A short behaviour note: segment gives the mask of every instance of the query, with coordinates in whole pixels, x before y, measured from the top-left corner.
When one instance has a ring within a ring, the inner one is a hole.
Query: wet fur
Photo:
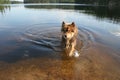
[[[62,35],[62,42],[65,47],[65,51],[67,52],[68,56],[73,56],[75,50],[77,37],[78,33],[78,30],[74,22],[70,23],[67,23],[63,22],[62,25],[61,29]]]

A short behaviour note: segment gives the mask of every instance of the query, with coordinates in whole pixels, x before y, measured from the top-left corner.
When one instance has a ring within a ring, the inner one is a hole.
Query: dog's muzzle
[[[66,39],[67,39],[67,35],[63,35],[63,38]]]

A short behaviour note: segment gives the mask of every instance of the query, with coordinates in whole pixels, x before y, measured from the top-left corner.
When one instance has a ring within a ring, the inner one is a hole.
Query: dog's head
[[[62,35],[65,39],[69,39],[73,38],[76,32],[75,29],[76,31],[75,27],[75,23],[74,22],[70,23],[68,23],[62,22],[62,28],[61,29]]]

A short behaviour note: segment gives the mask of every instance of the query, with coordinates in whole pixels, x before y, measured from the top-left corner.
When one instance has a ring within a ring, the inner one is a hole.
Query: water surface
[[[36,79],[43,80],[98,80],[120,80],[120,69],[119,71],[120,63],[120,42],[119,44],[120,38],[120,13],[119,8],[111,8],[104,6],[97,6],[81,4],[15,4],[11,5],[0,5],[0,52],[0,79],[5,80],[38,80]],[[72,57],[71,58],[67,57],[61,44],[61,35],[60,30],[62,21],[69,22],[75,22],[79,30],[79,34],[77,39],[77,43],[76,50],[80,53],[80,57],[76,58]]]

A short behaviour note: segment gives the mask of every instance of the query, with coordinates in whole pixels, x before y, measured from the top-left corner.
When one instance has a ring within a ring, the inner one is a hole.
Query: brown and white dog
[[[76,43],[78,33],[78,29],[75,24],[74,22],[70,23],[68,23],[62,22],[61,33],[62,31],[62,43],[64,44],[65,48],[65,49],[67,52],[68,56],[73,56],[75,51]]]

